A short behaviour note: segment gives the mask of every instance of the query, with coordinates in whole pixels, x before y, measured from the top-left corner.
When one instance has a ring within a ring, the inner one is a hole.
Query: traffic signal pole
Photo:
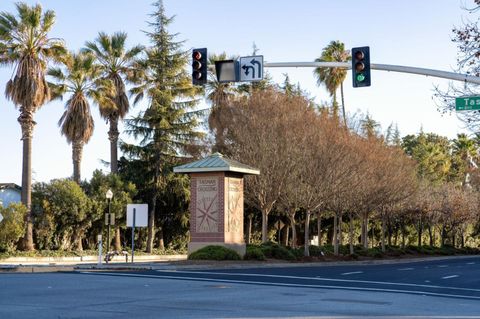
[[[382,64],[370,64],[370,68],[376,70],[406,73],[429,76],[476,84],[480,84],[480,77],[477,77],[465,74],[429,69],[405,66]],[[304,67],[327,67],[351,69],[351,62],[269,62],[264,63],[264,67],[275,68],[280,68],[291,67],[295,68]]]

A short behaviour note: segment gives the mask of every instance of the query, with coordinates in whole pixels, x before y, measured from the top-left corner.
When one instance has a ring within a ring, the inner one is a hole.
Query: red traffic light
[[[208,63],[207,58],[207,48],[198,48],[192,50],[192,83],[195,85],[201,85],[206,84],[207,80],[207,67]]]
[[[201,52],[197,51],[194,51],[192,54],[193,59],[195,60],[199,60],[203,57],[202,56]]]

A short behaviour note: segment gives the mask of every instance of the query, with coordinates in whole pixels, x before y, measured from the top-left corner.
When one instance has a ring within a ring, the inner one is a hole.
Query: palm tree
[[[90,109],[89,99],[100,105],[109,105],[113,108],[113,101],[109,98],[114,92],[111,82],[99,79],[101,70],[95,63],[95,57],[87,53],[82,53],[78,54],[72,54],[65,60],[65,72],[60,68],[52,68],[48,70],[48,74],[57,82],[51,85],[54,94],[59,97],[65,94],[72,94],[66,103],[66,109],[58,123],[61,128],[61,132],[66,138],[68,143],[72,145],[73,175],[73,180],[80,184],[80,166],[82,157],[83,147],[90,139],[93,133],[94,124]]]
[[[63,43],[60,39],[49,38],[48,34],[55,22],[55,12],[48,10],[42,13],[42,7],[38,4],[34,6],[29,6],[24,3],[16,3],[18,18],[6,12],[0,12],[0,65],[12,65],[14,69],[14,77],[7,82],[5,94],[8,100],[12,100],[15,106],[19,108],[20,114],[18,121],[21,127],[23,146],[22,173],[22,186],[21,199],[23,204],[27,207],[26,224],[26,232],[23,242],[23,248],[27,250],[33,250],[33,228],[31,212],[31,153],[33,130],[36,123],[33,118],[36,111],[50,99],[50,91],[45,78],[46,69],[48,62],[61,60],[66,51]]]
[[[115,94],[111,97],[114,102],[113,108],[111,103],[101,104],[99,106],[101,116],[109,122],[110,126],[108,136],[110,141],[111,173],[118,173],[118,136],[119,138],[118,123],[119,119],[123,119],[129,111],[130,105],[125,90],[125,84],[124,80],[129,74],[133,72],[132,65],[137,55],[145,49],[140,45],[135,46],[128,50],[124,47],[127,38],[127,34],[123,32],[117,32],[110,36],[101,31],[94,42],[87,42],[86,47],[83,51],[93,53],[101,67],[101,77],[112,81],[115,87]]]
[[[452,147],[453,155],[458,156],[465,168],[465,174],[463,180],[463,185],[468,187],[469,183],[470,172],[473,168],[477,168],[477,165],[474,160],[477,155],[477,147],[474,139],[469,138],[466,134],[462,133],[457,135],[457,138],[452,140],[453,144]]]
[[[376,121],[367,113],[364,119],[360,121],[361,126],[361,130],[365,137],[369,139],[375,138],[377,137],[379,132],[380,124]]]
[[[334,116],[338,116],[338,105],[336,92],[340,86],[342,108],[344,124],[346,128],[346,117],[344,101],[343,83],[347,74],[347,70],[342,68],[333,68],[317,67],[314,71],[314,73],[317,78],[317,84],[320,85],[324,84],[327,90],[333,98],[333,108]],[[324,48],[320,57],[314,60],[317,62],[346,62],[351,60],[350,52],[346,50],[344,43],[337,41],[331,41],[329,45]]]

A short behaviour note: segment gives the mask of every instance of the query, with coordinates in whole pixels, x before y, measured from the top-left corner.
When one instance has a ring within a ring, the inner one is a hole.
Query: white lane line
[[[459,275],[451,275],[449,276],[445,276],[440,279],[449,279],[459,277]]]
[[[194,277],[174,276],[158,276],[135,274],[109,273],[80,272],[83,274],[100,276],[104,275],[111,276],[124,276],[129,277],[150,278],[154,279],[158,278],[167,279],[193,280],[197,281],[216,282],[228,283],[245,284],[255,284],[269,286],[299,287],[310,288],[344,289],[346,290],[361,291],[387,292],[400,293],[435,296],[448,297],[474,299],[480,300],[480,297],[476,296],[471,296],[452,294],[436,293],[425,291],[414,291],[393,289],[375,288],[365,288],[346,286],[339,286],[300,284],[278,283],[274,283],[258,281],[249,281],[225,279],[215,279]]]
[[[197,271],[167,270],[154,270],[157,272],[161,273],[163,272],[172,274],[176,273],[181,274],[198,274],[203,275],[207,274],[214,275],[222,275],[234,277],[237,276],[263,277],[272,278],[299,279],[305,280],[326,281],[338,282],[353,283],[363,283],[384,285],[403,286],[418,287],[447,289],[454,290],[467,291],[471,291],[480,292],[480,289],[453,287],[434,285],[415,284],[409,283],[388,282],[382,281],[355,280],[353,279],[340,279],[320,277],[319,276],[315,277],[293,276],[285,275],[261,274],[251,273],[238,273],[212,272]]]
[[[396,269],[399,271],[407,271],[414,270],[414,268],[408,267],[409,268],[404,268]]]
[[[449,266],[447,265],[439,265],[436,267],[441,268],[445,268]]]
[[[474,262],[469,262],[465,264],[469,265],[473,265],[476,263]]]
[[[345,275],[360,274],[364,272],[362,271],[357,271],[353,272],[349,272],[343,273],[340,275]]]

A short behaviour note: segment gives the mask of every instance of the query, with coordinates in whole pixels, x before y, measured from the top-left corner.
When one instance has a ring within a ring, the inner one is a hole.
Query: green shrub
[[[375,247],[368,250],[366,255],[369,257],[380,258],[384,256],[384,255],[380,248],[376,247]]]
[[[295,249],[290,248],[289,250],[295,257],[298,260],[302,259],[304,256],[304,248],[302,247],[298,247],[300,248],[293,248]]]
[[[260,247],[263,253],[267,258],[271,258],[285,260],[296,260],[296,256],[290,251],[285,247],[284,247],[272,242],[263,243]]]
[[[0,206],[0,212],[4,219],[0,223],[0,251],[7,252],[11,252],[15,251],[17,242],[21,238],[25,231],[24,218],[27,211],[26,207],[20,203],[11,203],[8,207],[4,208]]]
[[[325,255],[333,255],[334,251],[334,249],[333,245],[327,244],[323,246],[322,247],[323,251]]]
[[[188,258],[190,260],[240,260],[241,258],[238,253],[233,250],[227,248],[222,246],[209,245],[198,250],[189,255]]]
[[[244,257],[245,260],[260,260],[262,261],[266,259],[266,258],[260,247],[252,246],[247,246],[246,253]]]
[[[314,245],[310,245],[309,248],[309,252],[310,256],[318,257],[323,256],[323,252],[321,247]]]

